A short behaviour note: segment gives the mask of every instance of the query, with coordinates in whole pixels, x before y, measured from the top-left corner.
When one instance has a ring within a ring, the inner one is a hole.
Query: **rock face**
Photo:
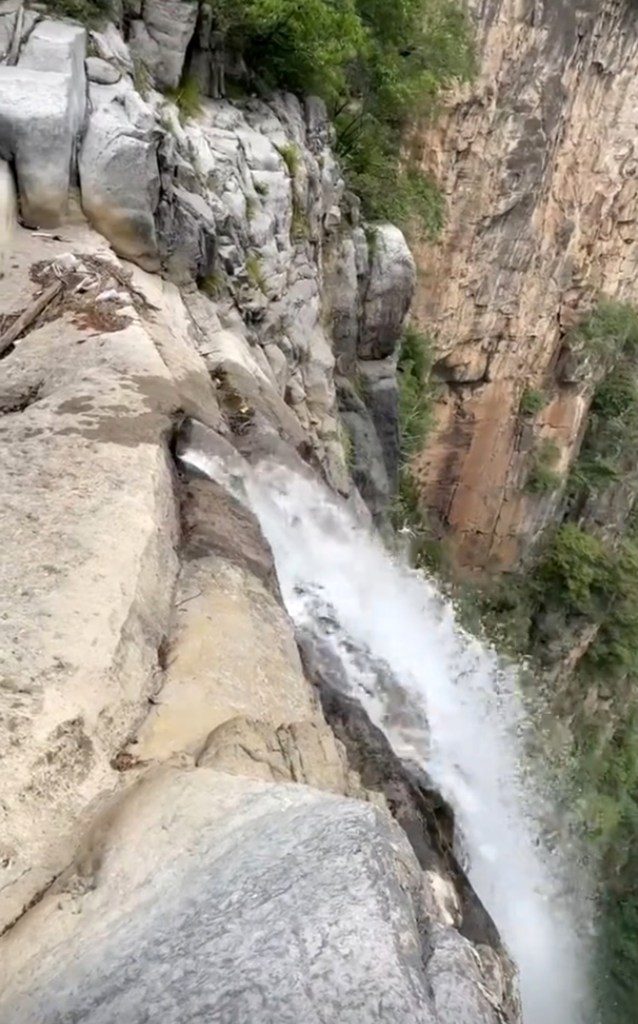
[[[124,1015],[131,1024],[148,1020],[149,1006],[162,1023],[213,1020],[228,1023],[256,1018],[262,1022],[333,1020],[431,1024],[463,1019],[474,1024],[497,1024],[493,990],[479,988],[480,969],[468,943],[432,915],[425,938],[418,926],[427,899],[418,866],[402,831],[372,807],[305,788],[266,785],[200,768],[193,771],[165,770],[133,788],[107,834],[86,839],[103,846],[96,889],[81,885],[88,858],[78,862],[61,895],[48,896],[31,914],[38,924],[38,955],[29,945],[27,928],[16,927],[8,956],[3,956],[2,1017],[6,1024],[49,1024],[66,1019],[105,1024]],[[460,979],[472,989],[474,1002],[465,1017],[451,1016],[450,994]],[[59,960],[60,941],[66,949],[64,963]]]
[[[5,926],[62,867],[79,814],[97,793],[118,782],[110,764],[157,684],[158,652],[166,626],[176,574],[177,521],[167,440],[176,410],[185,406],[214,425],[220,422],[213,387],[178,315],[181,303],[175,289],[147,276],[133,292],[108,250],[92,247],[74,257],[60,243],[50,242],[41,285],[32,279],[32,266],[45,256],[37,239],[20,232],[2,283],[2,313],[21,309],[30,289],[36,294],[50,279],[62,281],[62,292],[44,320],[2,360],[0,435],[3,450],[1,527],[4,549],[13,551],[3,565],[3,589],[10,612],[2,617],[2,757],[5,776],[0,832],[2,892],[0,920]],[[169,348],[163,323],[171,323]],[[72,291],[84,281],[82,294]],[[114,298],[97,298],[110,291]]]
[[[599,292],[634,301],[638,250],[635,222],[636,183],[633,118],[637,98],[638,26],[631,5],[611,2],[533,4],[514,0],[490,0],[476,9],[481,71],[475,86],[451,98],[447,116],[421,139],[424,165],[433,170],[450,200],[448,221],[440,245],[416,252],[421,275],[415,310],[422,325],[438,337],[439,361],[434,371],[442,384],[436,430],[417,466],[423,498],[440,530],[451,538],[460,566],[497,571],[515,566],[554,512],[556,496],[526,494],[523,488],[535,447],[545,438],[558,445],[556,471],[564,475],[580,444],[592,386],[591,374],[570,351],[566,335],[576,319],[592,305]],[[522,393],[531,388],[545,392],[546,406],[531,419],[518,415]]]
[[[184,69],[206,71],[212,92],[222,85],[205,6],[156,0],[126,4],[125,37],[114,24],[91,32],[92,54],[86,61],[86,31],[24,10],[12,0],[0,9],[0,152],[6,197],[15,167],[23,223],[61,225],[56,233],[24,230],[4,204],[0,246],[11,242],[0,287],[0,542],[3,552],[0,690],[0,1017],[9,1024],[132,1021],[309,1021],[332,1019],[400,1024],[520,1024],[513,967],[492,931],[471,925],[486,912],[472,904],[452,847],[453,821],[439,834],[439,809],[404,779],[398,759],[379,742],[354,746],[351,729],[327,719],[300,656],[293,626],[283,606],[271,552],[254,517],[231,494],[187,464],[185,437],[195,438],[228,469],[267,454],[321,475],[363,507],[347,470],[339,405],[353,415],[354,461],[370,504],[381,516],[397,471],[396,349],[414,284],[414,266],[400,231],[387,224],[368,236],[331,152],[331,128],[321,102],[276,95],[269,101],[204,99],[200,115],[182,124],[175,103],[152,86],[176,86]],[[81,206],[67,219],[66,202],[79,182]]]
[[[72,163],[77,135],[83,123],[85,108],[85,89],[84,58],[87,34],[83,28],[45,20],[34,28],[20,52],[17,66],[0,65],[0,156],[15,164],[20,194],[21,212],[24,222],[30,226],[50,226],[59,222],[67,207]]]
[[[393,225],[362,226],[357,199],[348,193],[331,149],[332,132],[323,103],[310,97],[303,103],[291,95],[235,103],[203,97],[198,117],[185,118],[172,99],[154,88],[176,88],[182,74],[200,73],[215,46],[205,5],[173,0],[146,0],[124,23],[126,40],[114,24],[91,31],[91,44],[98,55],[87,58],[88,104],[85,110],[85,29],[46,19],[37,22],[24,42],[15,12],[6,22],[8,62],[0,71],[0,157],[16,164],[22,219],[31,226],[54,226],[65,213],[71,183],[78,178],[82,211],[119,255],[152,272],[160,270],[191,292],[189,306],[208,364],[250,408],[266,415],[292,444],[311,448],[330,484],[345,494],[351,486],[344,450],[354,448],[365,493],[377,518],[385,516],[396,481],[396,388],[385,387],[363,392],[354,430],[346,437],[336,392],[334,370],[355,380],[360,359],[372,366],[395,353],[414,288],[414,263],[401,232]],[[368,475],[370,451],[383,451]],[[218,96],[208,73],[203,86]],[[385,363],[384,378],[394,373],[394,362]]]

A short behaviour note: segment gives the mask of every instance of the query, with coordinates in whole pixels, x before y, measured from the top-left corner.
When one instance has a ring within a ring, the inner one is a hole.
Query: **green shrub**
[[[298,148],[293,144],[285,144],[277,148],[287,168],[289,174],[292,179],[295,179],[299,168],[300,160],[300,154]]]
[[[114,6],[113,0],[46,0],[46,5],[49,10],[63,17],[70,18],[90,27],[98,25],[106,21],[113,16]]]
[[[536,572],[536,578],[542,585],[542,592],[547,602],[563,609],[566,615],[598,613],[608,598],[610,590],[610,562],[608,553],[602,541],[574,524],[566,523],[558,529]]]
[[[561,486],[563,479],[553,468],[559,456],[559,450],[556,444],[549,439],[543,439],[532,455],[532,460],[525,486],[526,492],[534,494],[551,493]]]
[[[599,359],[613,360],[623,353],[630,354],[638,354],[638,313],[630,304],[604,298],[585,319],[581,325],[572,332],[572,339]]]
[[[136,56],[133,60],[133,81],[134,87],[142,99],[147,99],[152,87],[152,77],[144,61]]]
[[[519,406],[519,413],[524,416],[534,416],[546,406],[547,402],[547,396],[541,390],[530,388],[526,388],[522,393]]]
[[[638,446],[638,387],[636,379],[635,355],[623,354],[600,381],[593,395],[586,431],[578,458],[572,470],[570,482],[570,489],[574,495],[586,496],[599,493],[621,480],[625,473],[634,471]]]
[[[402,456],[404,463],[422,447],[432,420],[432,407],[433,391],[429,376],[432,364],[432,340],[413,326],[407,326],[401,344],[398,365],[399,402],[399,414]]]
[[[245,270],[251,285],[266,294],[266,282],[264,277],[260,258],[254,253],[247,256],[245,263]]]
[[[177,88],[165,90],[167,97],[173,101],[177,106],[179,111],[180,119],[184,122],[195,117],[201,112],[202,100],[199,84],[196,78],[190,75],[186,75]]]
[[[224,282],[223,275],[218,272],[214,272],[197,281],[199,289],[211,298],[216,299],[220,297],[224,289]]]
[[[418,223],[425,234],[433,235],[442,225],[443,201],[432,182],[422,175],[416,163],[401,157],[403,130],[433,109],[439,91],[454,81],[468,79],[475,68],[469,22],[462,4],[453,0],[403,0],[395,5],[383,0],[283,0],[208,0],[216,27],[226,33],[229,48],[244,55],[247,65],[265,88],[282,87],[300,94],[317,93],[325,99],[337,128],[337,146],[354,190],[360,194],[367,217],[391,218],[408,225]]]

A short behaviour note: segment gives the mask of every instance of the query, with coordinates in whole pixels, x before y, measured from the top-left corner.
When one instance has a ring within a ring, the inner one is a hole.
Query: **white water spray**
[[[472,884],[494,919],[520,971],[525,1024],[586,1024],[586,947],[559,878],[564,878],[569,865],[554,862],[539,840],[538,804],[530,783],[522,778],[519,733],[523,718],[513,679],[502,670],[494,653],[467,634],[456,623],[452,607],[428,580],[393,561],[378,539],[362,526],[318,484],[271,463],[230,475],[218,461],[191,450],[182,458],[214,478],[240,484],[272,547],[285,602],[296,625],[322,635],[348,668],[349,686],[378,725],[385,729],[398,754],[418,759],[455,810]],[[379,684],[357,658],[348,657],[353,648],[387,664],[402,690],[400,713],[396,713],[396,694],[378,692]]]

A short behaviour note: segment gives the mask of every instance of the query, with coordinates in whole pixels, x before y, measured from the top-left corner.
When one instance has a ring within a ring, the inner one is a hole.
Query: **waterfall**
[[[548,851],[540,839],[545,806],[534,786],[522,752],[521,736],[525,722],[513,671],[504,670],[494,652],[459,628],[452,606],[429,579],[394,560],[377,537],[317,481],[268,462],[249,469],[243,460],[232,467],[191,448],[182,455],[183,461],[231,487],[252,507],[273,550],[285,604],[297,627],[319,638],[342,664],[349,691],[361,701],[375,723],[384,729],[398,754],[419,762],[454,809],[462,848],[458,851],[475,889],[494,920],[520,972],[525,1024],[584,1024],[589,1019],[585,1005],[587,952],[585,906],[577,914],[568,885],[570,869],[566,853]],[[380,664],[390,667],[389,676],[378,670]]]

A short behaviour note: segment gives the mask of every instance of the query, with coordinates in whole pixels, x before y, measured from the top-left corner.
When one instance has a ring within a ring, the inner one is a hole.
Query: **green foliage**
[[[47,0],[46,5],[50,11],[63,17],[70,18],[90,27],[97,26],[113,16],[113,0]]]
[[[599,359],[612,360],[622,354],[638,354],[638,314],[632,305],[603,298],[580,326],[573,331],[572,340]]]
[[[305,239],[309,236],[310,228],[307,214],[302,208],[296,197],[293,201],[293,206],[291,226],[291,235],[294,240],[301,240]]]
[[[269,191],[268,186],[266,183],[258,181],[254,183],[255,190],[257,194],[263,197],[267,196]]]
[[[410,324],[405,330],[400,349],[397,371],[399,390],[399,414],[401,445],[401,460],[398,491],[392,512],[392,520],[396,529],[408,529],[414,540],[415,564],[438,570],[445,555],[440,543],[434,539],[419,501],[418,489],[412,473],[411,462],[414,455],[422,448],[432,423],[435,392],[430,376],[433,359],[433,349],[432,340]]]
[[[260,259],[255,253],[248,255],[245,262],[245,270],[251,285],[266,294],[266,282],[264,277]]]
[[[199,289],[211,298],[216,299],[220,297],[224,288],[224,280],[222,275],[218,272],[214,272],[197,281]]]
[[[398,364],[399,402],[399,414],[403,460],[406,461],[422,447],[432,420],[432,403],[433,393],[429,375],[432,364],[432,340],[412,326],[407,326],[402,340]]]
[[[519,413],[524,416],[534,416],[544,408],[547,403],[547,397],[542,391],[532,388],[526,388],[522,393],[519,406]]]
[[[165,90],[167,97],[173,101],[177,106],[179,111],[180,119],[184,122],[197,116],[201,111],[201,106],[202,102],[199,84],[196,78],[190,75],[185,75],[180,84],[177,88]]]
[[[152,86],[152,80],[151,75],[144,61],[138,57],[133,58],[133,83],[136,90],[143,100],[147,98]]]
[[[551,493],[560,487],[562,483],[562,477],[553,468],[559,456],[559,450],[555,443],[549,439],[543,439],[534,452],[525,488],[528,492],[534,494]]]
[[[610,583],[610,572],[608,552],[601,540],[572,523],[566,523],[558,529],[537,570],[536,577],[542,585],[548,602],[563,609],[567,617],[574,614],[597,614],[604,606],[609,595]]]
[[[277,148],[287,168],[289,174],[292,179],[296,178],[298,172],[300,161],[300,154],[298,148],[293,144],[285,144]]]
[[[209,0],[216,26],[226,33],[229,48],[239,51],[265,88],[282,87],[301,94],[316,93],[325,98],[337,128],[337,146],[355,191],[361,196],[367,217],[394,219],[432,236],[440,229],[443,218],[443,201],[433,183],[401,153],[405,127],[432,111],[439,91],[455,81],[468,79],[475,68],[469,23],[461,0],[399,0],[389,5],[386,0],[243,0]]]
[[[586,322],[584,328],[595,341],[597,353],[604,353],[606,373],[597,386],[592,399],[586,432],[580,452],[571,474],[570,489],[575,500],[581,500],[592,494],[598,494],[621,479],[625,473],[635,470],[638,444],[638,370],[636,363],[638,352],[638,317],[629,306],[608,303],[602,305]]]

